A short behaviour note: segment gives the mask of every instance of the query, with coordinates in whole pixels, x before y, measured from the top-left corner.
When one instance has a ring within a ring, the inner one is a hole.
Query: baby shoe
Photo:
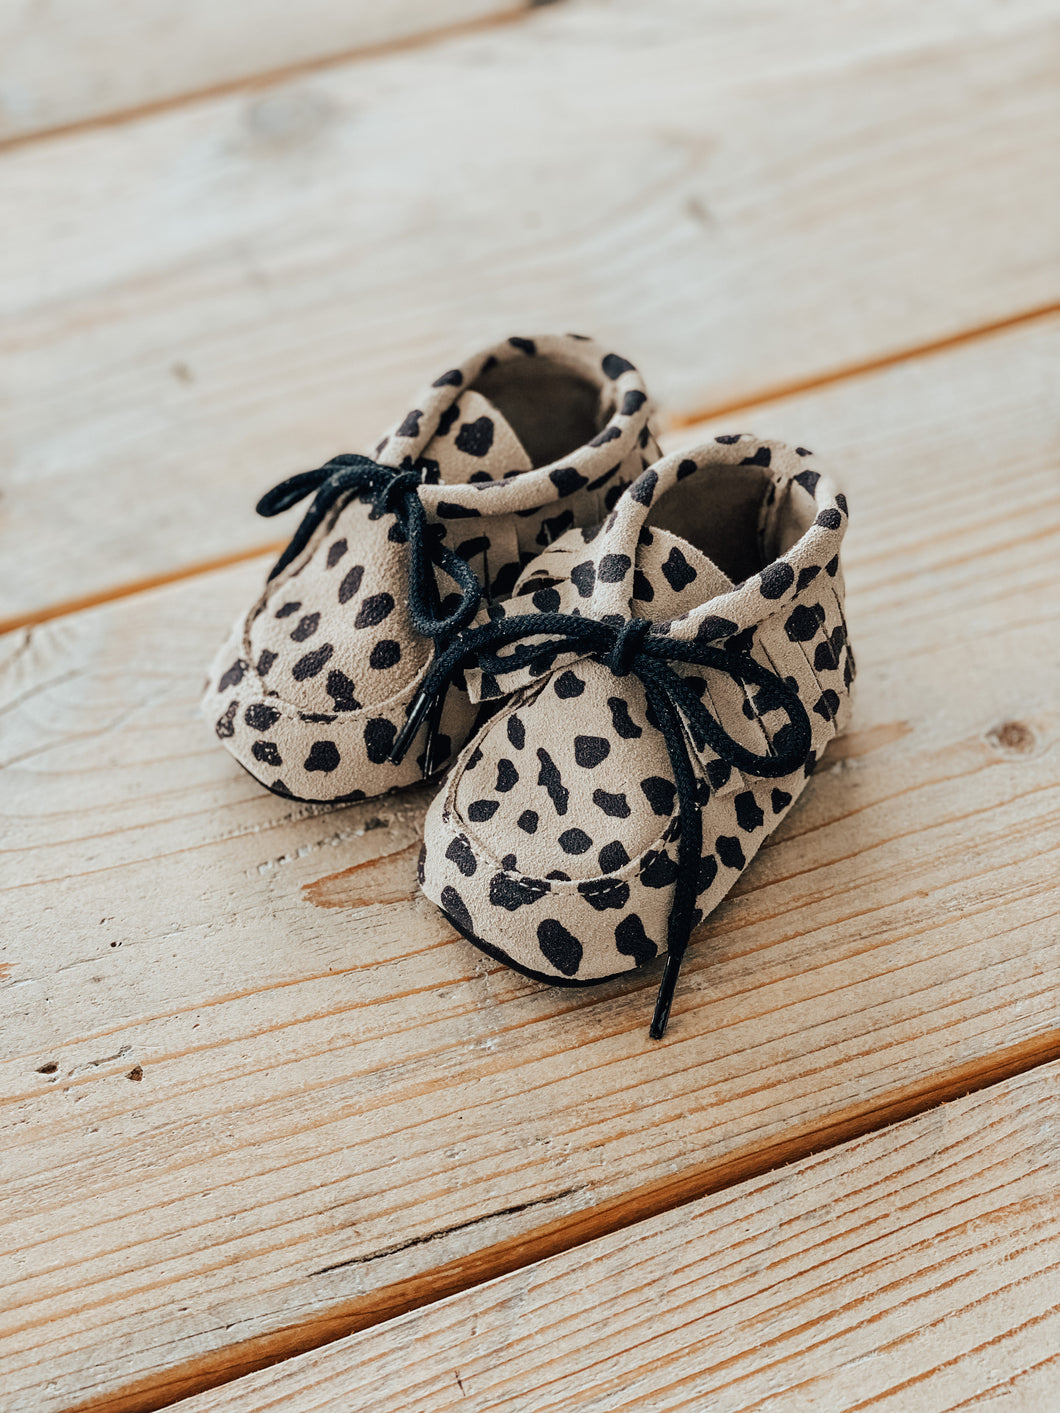
[[[273,516],[313,493],[310,509],[271,573],[262,596],[238,622],[214,662],[203,707],[223,743],[246,769],[274,793],[306,800],[351,802],[409,783],[440,768],[465,741],[478,715],[459,683],[407,732],[401,763],[391,759],[395,737],[434,658],[486,603],[510,594],[524,565],[569,528],[599,522],[627,486],[659,454],[648,420],[651,409],[641,377],[630,362],[587,339],[571,335],[511,339],[441,374],[369,457],[349,454],[281,483],[258,503],[259,513]],[[407,751],[409,734],[416,736],[417,752]]]
[[[566,532],[526,568],[512,597],[440,655],[424,682],[423,696],[444,689],[446,674],[463,669],[472,698],[504,700],[460,756],[427,815],[421,871],[422,888],[466,937],[486,953],[535,979],[573,987],[610,979],[669,953],[650,1034],[661,1038],[690,931],[717,905],[801,792],[821,751],[845,719],[854,669],[844,616],[839,552],[847,521],[847,503],[802,449],[740,435],[657,462],[626,490],[602,527]]]

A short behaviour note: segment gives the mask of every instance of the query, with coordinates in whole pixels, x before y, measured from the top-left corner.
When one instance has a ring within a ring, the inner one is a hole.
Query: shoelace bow
[[[297,530],[270,573],[270,581],[301,553],[333,505],[342,496],[357,496],[371,501],[373,519],[391,512],[398,521],[409,545],[409,615],[416,632],[434,639],[439,649],[447,645],[474,616],[481,598],[481,585],[466,561],[445,546],[429,524],[418,492],[422,473],[412,469],[386,467],[361,454],[341,454],[317,469],[290,476],[265,494],[256,505],[257,513],[268,518],[283,512],[310,494],[315,496]],[[443,614],[434,569],[441,569],[458,585],[459,602],[453,611]]]
[[[678,875],[668,923],[668,952],[650,1029],[652,1039],[663,1038],[682,962],[694,927],[702,846],[701,792],[689,753],[682,716],[698,749],[708,746],[725,762],[748,775],[776,779],[803,767],[811,747],[811,725],[800,699],[784,680],[743,652],[728,650],[712,644],[649,633],[651,622],[636,617],[617,627],[586,617],[554,613],[515,616],[468,629],[437,655],[409,709],[407,719],[393,746],[392,759],[400,763],[428,711],[443,698],[454,673],[474,660],[483,671],[498,676],[537,663],[544,673],[561,654],[571,651],[597,659],[618,676],[633,674],[641,683],[662,732],[671,763],[678,804]],[[756,708],[760,713],[781,708],[789,719],[772,737],[769,754],[758,755],[734,739],[715,719],[680,674],[670,664],[672,659],[719,670],[737,683],[757,686]],[[515,643],[513,652],[500,658],[495,649]],[[546,642],[526,643],[519,640],[548,634]]]

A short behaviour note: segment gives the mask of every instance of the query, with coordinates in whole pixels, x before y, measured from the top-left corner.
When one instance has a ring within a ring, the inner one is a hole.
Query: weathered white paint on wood
[[[160,0],[48,0],[0,0],[0,144],[50,129],[106,117],[248,79],[262,73],[325,60],[331,56],[407,40],[452,25],[522,9],[523,0],[389,0],[382,5],[368,0],[301,0],[295,8],[286,0],[185,0],[177,7]]]
[[[1055,1406],[1060,1371],[1060,1065],[1050,1065],[636,1226],[180,1404],[174,1413],[318,1413],[326,1408],[347,1413],[544,1413],[549,1410],[742,1413],[751,1408],[780,1413],[873,1410],[877,1413],[939,1413],[987,1406],[1041,1413]]]
[[[257,546],[277,533],[251,512],[258,494],[280,477],[371,441],[424,380],[464,350],[513,332],[582,326],[639,360],[664,404],[681,412],[720,405],[1008,316],[1055,299],[1059,220],[1047,132],[1057,113],[1054,6],[1036,0],[800,6],[659,0],[658,4],[571,4],[550,8],[521,24],[174,111],[140,122],[13,150],[0,158],[0,381],[5,389],[0,516],[0,620]]]
[[[849,544],[850,618],[861,669],[855,729],[692,948],[666,1043],[645,1036],[655,976],[582,994],[540,988],[482,959],[415,893],[414,864],[424,791],[334,812],[265,796],[219,749],[194,713],[201,668],[230,614],[251,595],[264,566],[248,565],[72,617],[0,641],[0,730],[4,850],[0,1193],[0,1356],[11,1410],[144,1409],[531,1261],[1044,1056],[1057,1039],[1056,852],[1060,839],[1060,682],[1048,645],[1056,575],[1056,460],[1035,377],[1056,328],[1034,327],[787,403],[785,425],[833,441],[854,514]]]

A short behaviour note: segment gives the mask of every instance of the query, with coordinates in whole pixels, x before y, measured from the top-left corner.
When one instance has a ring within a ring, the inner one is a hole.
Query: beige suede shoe
[[[805,786],[816,759],[844,719],[855,669],[844,618],[839,552],[847,521],[847,503],[804,451],[748,437],[723,438],[647,469],[621,497],[603,527],[564,534],[527,567],[512,597],[440,657],[423,690],[429,697],[451,672],[463,669],[473,698],[507,698],[460,756],[427,816],[421,878],[424,891],[478,948],[529,976],[569,987],[599,982],[668,955],[651,1034],[661,1038],[690,931],[718,904]]]
[[[584,338],[570,335],[511,339],[440,375],[375,449],[375,458],[340,455],[319,470],[296,475],[262,498],[260,513],[274,515],[313,493],[311,507],[256,603],[236,624],[211,671],[203,709],[222,742],[251,774],[275,793],[307,800],[352,801],[410,783],[446,764],[474,726],[476,711],[459,683],[415,724],[415,746],[396,764],[391,749],[432,661],[485,604],[509,596],[523,566],[565,530],[599,521],[658,451],[648,420],[651,409],[642,380],[631,362]]]

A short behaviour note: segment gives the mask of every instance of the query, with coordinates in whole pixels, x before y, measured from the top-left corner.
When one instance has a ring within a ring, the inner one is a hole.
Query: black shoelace
[[[553,613],[522,615],[468,629],[438,653],[408,711],[407,719],[392,748],[393,761],[402,760],[423,720],[443,698],[454,673],[472,662],[495,677],[532,664],[545,673],[558,656],[571,651],[596,658],[620,677],[630,673],[640,680],[663,736],[669,754],[678,801],[678,874],[668,924],[667,957],[649,1032],[653,1039],[663,1038],[680,969],[695,922],[702,847],[701,788],[691,761],[681,717],[685,720],[698,749],[709,746],[719,758],[746,774],[766,778],[781,778],[804,766],[811,747],[811,727],[801,700],[782,678],[759,664],[748,653],[723,649],[713,644],[649,633],[651,622],[636,617],[617,627],[585,617]],[[722,672],[738,684],[757,687],[756,709],[760,714],[778,708],[789,718],[772,737],[769,754],[759,756],[734,739],[710,713],[669,660],[693,663]],[[495,649],[515,643],[514,652],[500,658]],[[519,640],[549,634],[547,642],[531,644]]]
[[[433,639],[437,658],[476,614],[483,590],[468,563],[443,544],[436,528],[429,525],[418,491],[422,473],[407,467],[398,469],[383,466],[360,454],[341,454],[319,468],[289,477],[262,496],[255,509],[266,518],[282,513],[310,494],[315,496],[297,530],[269,574],[271,581],[304,550],[319,525],[340,497],[356,496],[371,502],[373,519],[393,513],[409,546],[408,612],[414,631]],[[423,761],[423,775],[431,774],[436,763],[432,750],[444,701],[443,693],[436,699]],[[435,575],[441,569],[458,587],[458,603],[449,612],[441,600]]]

